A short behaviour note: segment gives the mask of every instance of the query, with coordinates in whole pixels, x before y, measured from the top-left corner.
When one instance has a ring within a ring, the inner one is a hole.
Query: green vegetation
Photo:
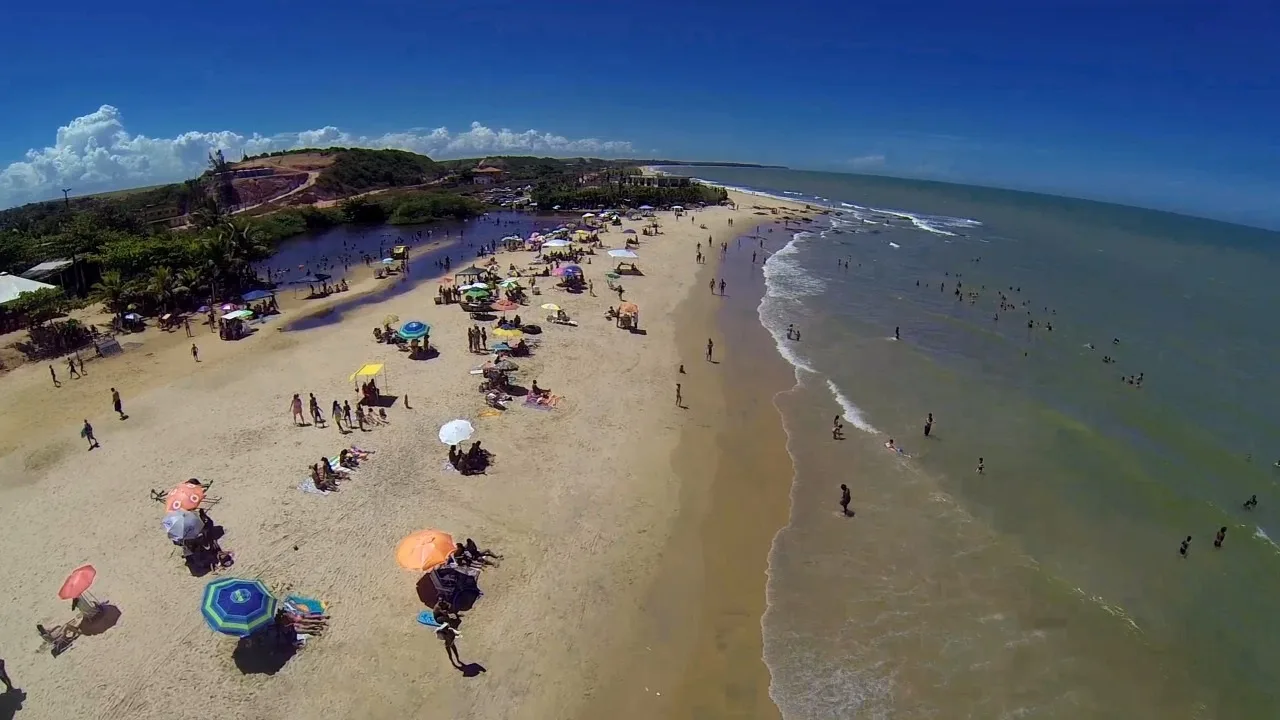
[[[321,171],[316,181],[316,185],[327,192],[336,195],[350,195],[373,189],[425,184],[445,174],[436,163],[427,157],[400,150],[379,150],[349,149],[336,153],[333,164]]]
[[[637,207],[643,205],[658,207],[668,207],[674,205],[714,204],[727,200],[727,192],[722,188],[695,183],[681,187],[660,187],[634,186],[612,183],[593,187],[553,186],[538,186],[531,195],[540,208],[589,209],[608,207]]]

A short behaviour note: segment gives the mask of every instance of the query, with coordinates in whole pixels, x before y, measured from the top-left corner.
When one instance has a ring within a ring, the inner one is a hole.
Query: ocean
[[[762,629],[772,697],[785,718],[1280,718],[1280,626],[1270,615],[1280,596],[1280,467],[1280,426],[1273,409],[1280,392],[1280,339],[1270,314],[1280,305],[1280,233],[1165,213],[1028,193],[887,178],[770,169],[683,167],[666,169],[752,192],[830,208],[818,222],[777,229],[767,212],[738,245],[760,253],[767,290],[757,312],[783,357],[796,368],[796,386],[776,398],[794,466],[789,523],[774,537]],[[851,488],[853,517],[841,515],[839,484]],[[845,440],[832,439],[832,417],[843,416]],[[1218,528],[1227,528],[1222,548],[1213,547]],[[935,419],[929,438],[922,431],[929,412]],[[1186,558],[1178,546],[1192,536]]]

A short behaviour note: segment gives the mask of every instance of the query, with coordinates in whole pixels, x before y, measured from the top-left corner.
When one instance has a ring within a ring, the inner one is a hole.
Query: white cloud
[[[847,161],[847,164],[856,169],[862,169],[879,168],[884,166],[886,161],[886,156],[883,154],[871,154],[863,156],[852,158]]]
[[[74,187],[76,195],[177,181],[195,176],[205,169],[208,153],[219,148],[231,159],[238,159],[243,153],[252,154],[297,148],[335,146],[404,149],[437,158],[507,154],[616,157],[634,154],[632,143],[588,138],[574,139],[535,130],[517,131],[490,128],[474,121],[466,132],[452,132],[444,127],[415,129],[373,137],[351,134],[331,126],[311,130],[267,136],[256,134],[246,136],[232,131],[189,131],[172,138],[152,138],[127,132],[119,109],[105,104],[96,111],[81,117],[58,129],[53,146],[28,150],[24,159],[0,168],[0,208],[60,196],[61,187]]]

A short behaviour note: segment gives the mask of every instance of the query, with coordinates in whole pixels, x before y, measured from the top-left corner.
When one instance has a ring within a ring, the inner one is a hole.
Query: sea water
[[[797,386],[777,398],[795,467],[790,521],[773,540],[763,632],[772,696],[786,718],[1280,718],[1280,624],[1272,618],[1280,593],[1280,550],[1270,539],[1280,520],[1280,425],[1275,416],[1280,338],[1271,315],[1280,304],[1280,233],[1101,203],[956,185],[834,174],[734,168],[670,168],[730,186],[828,207],[820,221],[742,240],[770,257],[763,264],[767,290],[758,315],[796,371]],[[840,514],[840,483],[852,489],[854,517]],[[832,440],[832,419],[839,413],[847,440]],[[936,418],[930,438],[922,430],[928,412]],[[1223,548],[1212,545],[1220,527],[1228,528]],[[1260,505],[1250,512],[1241,503],[1255,493]],[[801,331],[800,342],[786,339],[789,324]],[[1187,535],[1193,538],[1186,558],[1177,549]],[[739,248],[726,262],[747,262]]]

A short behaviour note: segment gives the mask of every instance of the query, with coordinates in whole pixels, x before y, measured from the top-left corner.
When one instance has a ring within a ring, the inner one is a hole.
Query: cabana
[[[491,274],[489,271],[480,268],[473,265],[454,274],[454,281],[460,286],[469,284],[477,280],[482,279]]]
[[[376,381],[377,376],[381,376],[384,385],[379,389],[387,389],[387,377],[384,364],[380,363],[369,363],[364,365],[351,375],[349,380],[358,383],[363,383],[369,381]],[[360,388],[357,384],[357,390]]]

